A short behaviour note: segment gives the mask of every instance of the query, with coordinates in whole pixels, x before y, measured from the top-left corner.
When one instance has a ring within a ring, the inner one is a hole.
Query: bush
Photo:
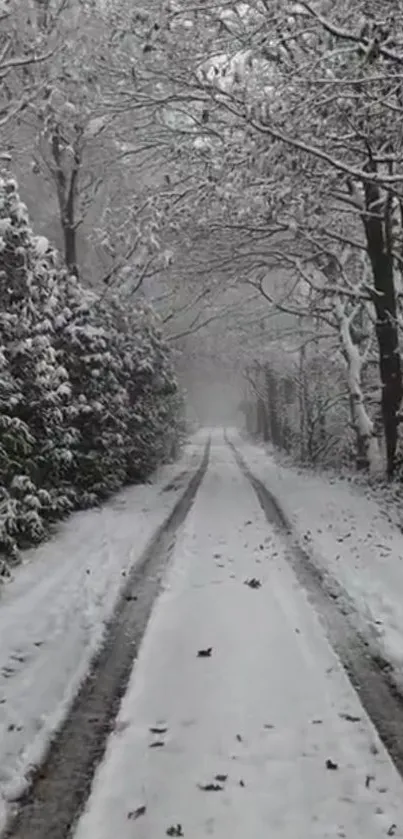
[[[18,548],[43,540],[51,523],[74,509],[96,503],[129,482],[144,480],[161,461],[172,456],[181,434],[181,400],[168,350],[150,307],[138,306],[130,310],[120,304],[118,299],[106,302],[82,287],[76,277],[68,275],[61,265],[57,254],[44,239],[33,236],[25,207],[20,201],[15,181],[0,177],[0,293],[2,297],[0,359],[0,552],[14,561],[18,561]]]

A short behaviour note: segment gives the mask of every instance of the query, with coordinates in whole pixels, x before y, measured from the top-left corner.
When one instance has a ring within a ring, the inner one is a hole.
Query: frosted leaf
[[[65,367],[59,365],[56,369],[55,373],[58,378],[63,381],[65,381],[69,379],[68,373]]]
[[[34,248],[36,255],[40,257],[45,255],[48,250],[51,247],[47,238],[43,236],[35,236],[33,239]],[[0,235],[1,233],[1,227],[0,225]]]
[[[67,323],[68,317],[64,312],[56,317],[54,322],[56,330],[57,329],[61,329]]]
[[[25,496],[24,500],[27,506],[33,510],[38,510],[42,507],[40,499],[36,496],[32,494],[29,494]]]
[[[19,201],[16,206],[14,210],[17,217],[18,221],[23,222],[27,222],[28,220],[28,213],[27,206],[23,203]]]
[[[30,478],[26,475],[15,475],[11,483],[12,490],[18,490],[24,492],[32,492],[34,486]]]
[[[12,225],[12,221],[10,217],[5,217],[0,219],[0,236],[2,236],[6,234],[10,229]]]
[[[71,394],[71,388],[69,384],[68,383],[64,383],[59,386],[57,390],[57,394],[62,397],[64,396],[69,397]]]
[[[44,527],[42,520],[36,510],[27,510],[23,517],[26,522],[34,533],[39,536],[43,533]]]
[[[50,496],[49,492],[43,489],[39,489],[38,492],[38,497],[41,503],[44,504],[50,504],[51,500],[51,496]]]

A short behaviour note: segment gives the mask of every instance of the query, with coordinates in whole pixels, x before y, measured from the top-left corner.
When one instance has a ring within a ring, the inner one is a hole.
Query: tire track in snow
[[[173,549],[176,533],[188,514],[207,469],[210,451],[210,439],[208,439],[201,464],[168,517],[152,539],[141,560],[132,571],[109,626],[105,642],[77,696],[67,719],[50,747],[47,757],[41,767],[37,767],[29,790],[22,798],[4,833],[2,839],[67,839],[71,833],[89,794],[94,773],[104,753],[107,738],[113,726],[154,602],[160,590],[161,581]]]
[[[292,526],[276,498],[265,485],[252,472],[233,442],[223,434],[242,472],[252,485],[269,524],[277,529],[288,544],[287,555],[299,583],[304,588],[324,627],[327,637],[340,660],[363,706],[378,732],[399,773],[403,778],[403,696],[390,676],[388,665],[371,646],[370,641],[357,626],[360,622],[359,616],[348,600],[348,596],[336,580],[327,579],[306,551],[296,544]]]

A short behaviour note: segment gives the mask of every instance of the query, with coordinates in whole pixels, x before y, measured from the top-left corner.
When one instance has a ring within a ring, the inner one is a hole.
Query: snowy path
[[[292,525],[297,541],[324,573],[329,587],[335,579],[346,592],[372,645],[394,668],[394,678],[403,693],[403,548],[402,525],[396,527],[396,520],[401,520],[401,504],[385,509],[386,505],[382,508],[370,487],[353,485],[340,478],[317,474],[312,471],[283,465],[269,449],[246,441],[234,430],[228,436],[235,444],[253,474],[274,494]]]
[[[336,837],[371,839],[389,835],[403,838],[403,785],[325,637],[320,624],[286,561],[281,539],[271,532],[252,490],[225,444],[216,439],[212,448],[210,466],[177,544],[173,564],[164,590],[154,610],[106,755],[95,777],[92,794],[78,825],[74,839],[155,839],[166,836],[182,836],[194,839],[215,835],[219,839],[262,839],[269,836],[293,839]],[[244,581],[256,577],[261,581],[261,588],[250,588]],[[197,651],[211,648],[211,655],[200,657]],[[219,785],[215,790],[202,789],[209,784]]]
[[[161,468],[151,483],[126,489],[102,507],[77,514],[60,526],[54,538],[37,548],[26,552],[23,565],[15,569],[15,580],[0,587],[0,831],[6,817],[6,802],[19,795],[25,786],[30,767],[40,760],[54,731],[65,717],[92,658],[102,642],[106,625],[130,568],[138,561],[152,536],[171,511],[202,458],[206,439],[205,433],[199,433],[186,448],[178,463]]]

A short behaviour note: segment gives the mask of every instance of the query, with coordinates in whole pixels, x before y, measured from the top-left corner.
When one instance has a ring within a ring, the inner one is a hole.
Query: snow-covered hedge
[[[169,354],[152,311],[145,306],[123,307],[118,300],[103,300],[85,289],[61,267],[58,256],[43,238],[33,236],[25,206],[21,203],[15,181],[0,176],[0,554],[17,560],[19,547],[39,541],[46,535],[50,523],[74,509],[95,503],[130,481],[142,481],[161,461],[173,455],[180,432],[181,400]]]

